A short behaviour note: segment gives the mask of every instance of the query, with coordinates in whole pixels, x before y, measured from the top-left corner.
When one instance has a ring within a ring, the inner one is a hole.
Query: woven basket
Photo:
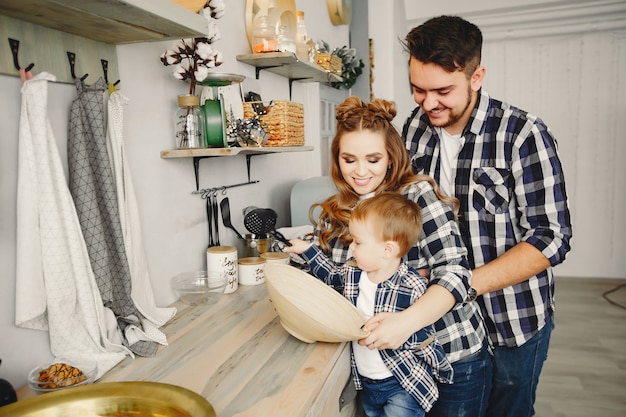
[[[342,60],[338,56],[327,53],[318,53],[318,57],[317,64],[326,70],[339,76],[341,76],[342,72]]]
[[[259,116],[261,124],[268,133],[268,140],[264,146],[272,147],[287,146],[304,146],[304,111],[303,104],[289,101],[277,100],[270,103],[264,103],[267,113]],[[251,118],[256,115],[252,106],[252,102],[243,102],[244,118]]]

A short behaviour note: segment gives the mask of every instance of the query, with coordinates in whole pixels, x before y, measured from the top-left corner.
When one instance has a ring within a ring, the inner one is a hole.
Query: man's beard
[[[458,113],[453,112],[450,108],[450,114],[449,118],[445,121],[439,122],[439,124],[434,123],[431,119],[431,124],[436,127],[442,128],[446,128],[454,125],[462,119],[468,110],[471,104],[472,98],[472,92],[471,87],[468,87],[468,92],[466,104],[462,111]]]

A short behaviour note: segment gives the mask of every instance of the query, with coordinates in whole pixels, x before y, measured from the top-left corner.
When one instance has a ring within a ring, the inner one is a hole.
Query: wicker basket
[[[272,147],[283,146],[304,146],[304,111],[303,104],[289,101],[277,100],[270,103],[264,103],[267,113],[259,116],[261,124],[268,133],[268,140],[264,146]],[[252,102],[243,102],[244,118],[251,118],[255,116],[255,112],[252,106]]]
[[[327,53],[318,53],[318,57],[317,64],[326,70],[339,76],[341,76],[342,72],[342,60],[338,56]]]

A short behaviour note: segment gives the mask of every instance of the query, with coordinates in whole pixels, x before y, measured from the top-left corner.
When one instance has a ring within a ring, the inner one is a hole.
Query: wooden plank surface
[[[178,303],[174,304],[179,310],[175,317],[162,328],[168,339],[168,346],[161,348],[155,358],[126,358],[97,382],[130,381],[151,381],[175,384],[201,394],[211,403],[220,417],[281,417],[307,416],[313,409],[321,411],[321,415],[338,416],[339,395],[349,376],[349,345],[330,343],[303,343],[288,334],[282,327],[269,299],[265,285],[241,286],[234,294],[224,295],[215,305],[191,307]]]

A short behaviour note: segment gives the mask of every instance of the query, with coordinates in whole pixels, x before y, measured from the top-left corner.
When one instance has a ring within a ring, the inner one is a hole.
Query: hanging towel
[[[56,77],[44,72],[23,83],[19,136],[17,200],[16,301],[16,326],[49,331],[51,353],[57,359],[67,360],[71,363],[88,363],[97,365],[97,379],[132,352],[114,341],[119,331],[115,323],[109,324],[108,317],[113,313],[104,307],[91,267],[89,257],[75,209],[67,184],[59,152],[47,115],[48,91],[48,81],[54,81]]]
[[[137,328],[141,328],[144,318],[135,305],[131,296],[132,286],[129,266],[126,254],[120,219],[116,186],[111,160],[107,148],[105,110],[105,98],[107,94],[107,87],[103,78],[99,78],[92,86],[86,85],[82,79],[76,79],[77,97],[71,105],[68,145],[69,187],[72,194],[87,247],[94,275],[105,306],[111,308],[118,320],[118,324],[124,336],[124,343],[137,355],[151,357],[156,354],[158,342],[145,340],[141,337],[136,337]]]
[[[160,308],[156,306],[155,300],[141,237],[141,223],[130,169],[126,160],[123,137],[123,110],[128,100],[121,92],[114,90],[110,95],[108,102],[108,128],[107,133],[110,152],[115,177],[120,219],[124,243],[130,271],[132,286],[131,296],[140,313],[147,319],[143,321],[143,330],[135,329],[140,334],[145,333],[147,338],[155,340],[162,344],[167,344],[165,337],[158,329],[175,315],[176,308]]]

